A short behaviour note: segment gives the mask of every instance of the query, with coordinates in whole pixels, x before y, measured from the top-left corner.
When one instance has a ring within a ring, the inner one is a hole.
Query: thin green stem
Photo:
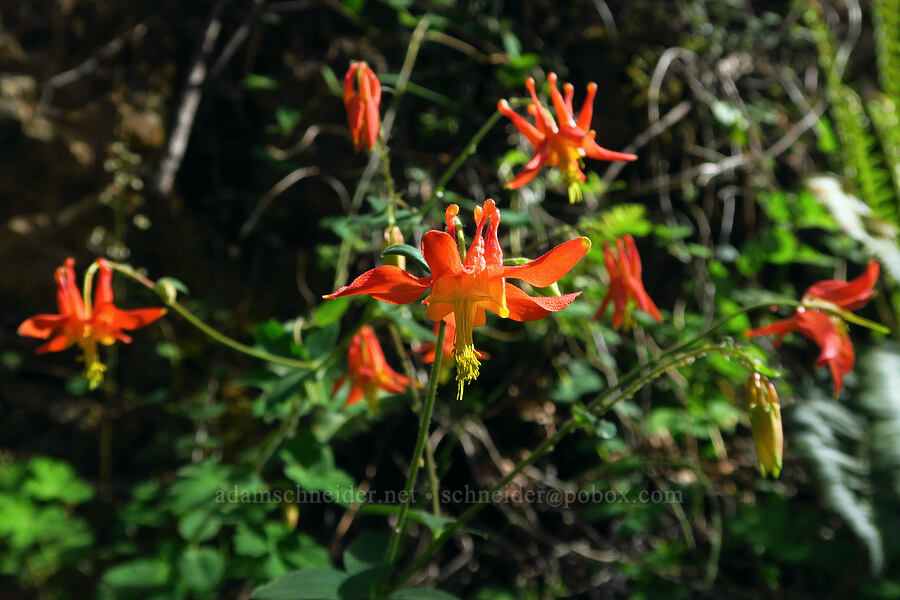
[[[707,345],[694,349],[690,348],[737,316],[756,310],[773,306],[798,306],[796,301],[773,301],[745,307],[716,321],[696,336],[655,357],[652,363],[639,365],[587,405],[586,409],[597,417],[604,416],[620,399],[628,397],[651,381],[661,376],[669,369],[684,361],[694,359],[713,351],[722,352],[744,359],[744,354],[736,351],[725,344]],[[392,589],[400,586],[430,559],[456,531],[477,515],[487,505],[485,500],[470,507],[434,539],[425,550],[394,582]],[[543,442],[511,471],[494,485],[485,496],[489,499],[496,492],[503,489],[521,472],[553,449],[560,440],[580,426],[578,420],[573,416],[561,426],[554,435]]]
[[[317,369],[321,364],[289,358],[277,355],[246,345],[223,334],[209,326],[178,301],[172,298],[167,298],[159,295],[165,304],[195,327],[214,340],[244,354],[273,363],[295,368],[308,369]],[[154,291],[158,291],[157,284],[141,275],[129,266],[113,262],[108,262],[111,268],[137,282]]]
[[[397,523],[393,530],[388,546],[384,562],[387,574],[397,556],[399,546],[405,527],[416,479],[426,442],[436,395],[442,357],[442,349],[445,335],[446,323],[442,320],[439,327],[436,343],[435,359],[432,367],[427,395],[422,410],[419,430],[405,487],[403,502],[398,516]]]
[[[415,369],[411,360],[403,345],[402,339],[396,325],[391,323],[389,329],[398,355],[403,363],[406,375],[410,381],[410,392],[413,398],[414,407],[417,412],[421,410],[421,400],[416,382],[416,376]],[[432,497],[432,513],[440,517],[440,490],[433,450],[430,440],[426,440],[425,449],[425,461],[426,471],[429,481],[429,486]]]
[[[685,349],[705,338],[726,324],[734,318],[738,316],[759,310],[778,306],[789,307],[796,307],[800,305],[799,301],[789,300],[775,300],[743,307],[715,321],[708,327],[689,340],[673,347],[656,357],[657,360]]]
[[[443,544],[464,525],[473,518],[487,505],[487,501],[480,501],[469,508],[437,536],[433,540],[421,555],[398,578],[391,589],[395,589],[401,585],[429,560],[433,557]],[[504,477],[491,487],[485,497],[490,498],[505,487],[524,470],[553,449],[560,440],[580,426],[579,422],[573,416],[557,430],[556,434],[546,440],[533,450],[531,454]],[[634,385],[638,389],[661,375],[670,368],[687,359],[698,357],[713,351],[730,352],[726,345],[722,344],[703,346],[683,353],[661,365],[656,369],[640,378]],[[615,403],[628,395],[628,390],[624,387],[625,379],[618,384],[607,390],[592,405],[600,407],[593,411],[596,417],[601,417],[613,407]]]
[[[93,280],[94,275],[99,267],[98,261],[94,260],[85,272],[83,280],[83,291],[82,289],[84,306],[87,316],[90,317],[92,313],[92,302]]]
[[[392,227],[396,225],[394,210],[398,200],[395,190],[394,182],[392,177],[387,142],[383,135],[379,131],[379,153],[381,158],[384,180],[388,198],[387,216],[388,218],[388,227]]]
[[[475,134],[442,175],[432,192],[420,208],[419,210],[420,214],[425,214],[431,209],[433,204],[438,198],[442,196],[447,184],[452,177],[471,155],[475,153],[478,144],[488,133],[502,116],[500,113],[495,111]]]
[[[743,307],[734,312],[715,321],[709,326],[694,337],[667,350],[654,358],[653,362],[639,365],[633,369],[620,379],[616,386],[632,385],[646,369],[655,367],[661,361],[675,354],[683,351],[704,339],[722,327],[735,317],[758,310],[778,306],[788,306],[795,307],[799,305],[798,301],[788,300],[778,300]],[[602,399],[602,395],[590,403],[586,407],[588,411],[593,410]]]

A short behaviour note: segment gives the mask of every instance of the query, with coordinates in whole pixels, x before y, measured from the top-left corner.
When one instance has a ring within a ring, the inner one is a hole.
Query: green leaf
[[[342,96],[342,85],[335,73],[329,66],[323,64],[320,71],[325,82],[329,90],[333,95],[338,97]]]
[[[248,74],[243,81],[243,86],[249,90],[274,90],[279,88],[279,85],[277,81],[267,76],[259,74]]]
[[[313,313],[313,320],[318,326],[323,327],[330,325],[339,320],[350,305],[351,297],[341,297],[329,300],[320,305]]]
[[[178,526],[178,532],[185,540],[192,543],[196,543],[208,540],[216,535],[220,529],[222,524],[221,518],[204,508],[200,508],[189,512],[179,519]]]
[[[835,133],[826,116],[822,115],[815,123],[814,130],[817,136],[817,144],[820,151],[826,154],[831,154],[837,151],[839,147]]]
[[[214,549],[208,547],[194,548],[188,547],[182,554],[178,564],[180,579],[189,589],[200,592],[213,590],[219,583],[224,573],[224,565],[220,556]]]
[[[396,591],[389,597],[389,600],[459,600],[457,597],[439,590],[427,588],[404,588]]]
[[[313,360],[324,356],[330,352],[338,342],[340,333],[339,323],[333,321],[329,325],[320,327],[313,328],[304,334],[304,342],[303,346],[307,353],[308,358]]]
[[[342,5],[348,10],[358,15],[362,10],[365,4],[365,0],[343,0]]]
[[[515,598],[509,591],[496,587],[486,587],[480,589],[476,594],[473,600],[515,600]]]
[[[278,543],[278,551],[284,560],[295,567],[302,569],[329,568],[331,564],[328,550],[319,545],[314,538],[305,534],[290,533],[287,537]]]
[[[363,531],[347,548],[343,555],[344,567],[347,572],[352,574],[382,565],[389,541],[389,537],[382,533],[371,531]]]
[[[376,303],[377,315],[385,317],[390,320],[398,327],[403,338],[407,340],[428,341],[435,341],[435,332],[430,328],[424,327],[418,319],[407,316],[403,306],[379,302]]]
[[[113,567],[105,571],[102,577],[103,583],[112,587],[125,588],[148,588],[163,585],[168,581],[170,573],[170,565],[162,560],[151,558],[137,559]]]
[[[253,557],[257,558],[266,555],[269,550],[269,546],[267,538],[264,532],[258,531],[245,522],[240,522],[237,527],[233,538],[234,552],[239,555]]]
[[[581,227],[598,235],[600,239],[594,239],[599,250],[601,240],[613,240],[628,234],[639,236],[645,236],[651,231],[653,226],[645,217],[646,209],[642,204],[618,204],[594,217],[588,217],[582,220]]]
[[[550,392],[551,398],[557,402],[567,403],[575,401],[582,396],[602,389],[603,383],[596,371],[582,361],[575,360],[564,370],[560,371],[560,377]]]
[[[177,344],[169,342],[158,342],[155,347],[156,354],[162,358],[176,361],[181,360],[182,356],[181,349]]]
[[[439,516],[419,509],[410,509],[407,514],[410,519],[429,528],[433,532],[440,532],[456,520],[452,518]],[[392,515],[399,514],[401,508],[399,505],[387,504],[369,504],[362,507],[359,512],[360,515]]]
[[[187,295],[190,293],[189,288],[181,281],[173,277],[166,276],[161,278],[156,282],[157,286],[168,285],[172,286],[176,290],[181,293]]]
[[[382,255],[398,255],[403,256],[414,262],[425,271],[429,274],[431,273],[430,268],[421,251],[417,248],[408,244],[396,244],[387,247],[382,251]]]
[[[291,134],[299,122],[301,118],[300,112],[294,109],[285,107],[281,107],[276,110],[276,121],[282,135],[287,135]]]
[[[339,592],[340,587],[348,578],[347,574],[340,571],[328,569],[310,569],[289,573],[258,588],[252,593],[251,597],[256,600],[341,600]]]
[[[28,466],[30,476],[25,482],[22,488],[23,493],[39,500],[57,500],[70,505],[78,504],[92,497],[93,493],[92,487],[77,477],[74,470],[68,463],[40,456],[32,459]]]
[[[301,431],[285,447],[278,455],[285,461],[285,475],[305,490],[326,492],[335,503],[346,506],[356,502],[363,502],[364,498],[356,487],[352,477],[334,464],[334,456],[330,447],[321,443],[308,431]]]
[[[614,423],[603,419],[599,419],[588,411],[580,404],[573,405],[573,416],[579,425],[602,440],[608,440],[614,438],[617,432],[617,429]]]
[[[168,490],[168,497],[171,503],[173,511],[178,515],[200,506],[208,506],[210,502],[213,502],[218,492],[229,487],[229,469],[215,461],[209,460],[186,466],[179,470],[177,479]]]

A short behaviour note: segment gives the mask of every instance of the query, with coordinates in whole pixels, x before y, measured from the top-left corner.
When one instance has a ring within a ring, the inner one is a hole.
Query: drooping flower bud
[[[403,235],[398,226],[389,226],[384,230],[382,240],[382,251],[391,246],[404,243]],[[406,257],[401,255],[393,254],[383,256],[384,264],[389,265],[393,265],[405,270],[406,266]]]
[[[767,377],[755,372],[747,381],[746,386],[748,394],[748,409],[756,450],[759,467],[763,476],[779,477],[782,468],[783,442],[782,422],[778,397],[775,387]]]
[[[354,144],[355,151],[359,152],[364,147],[370,150],[374,147],[377,140],[380,127],[380,117],[379,110],[381,94],[381,85],[371,68],[364,62],[354,62],[350,67],[345,76],[344,83],[343,98],[347,114],[348,124]]]

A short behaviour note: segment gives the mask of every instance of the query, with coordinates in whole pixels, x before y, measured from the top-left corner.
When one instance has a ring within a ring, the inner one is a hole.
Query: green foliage
[[[579,228],[588,232],[596,232],[596,237],[593,241],[599,244],[603,240],[611,241],[628,234],[636,236],[645,236],[651,231],[652,226],[646,217],[646,208],[639,204],[618,204],[594,216],[588,217],[582,220]]]
[[[0,180],[10,204],[5,252],[37,259],[63,247],[147,265],[148,276],[171,272],[192,285],[186,306],[204,321],[253,346],[257,357],[239,355],[192,330],[174,314],[142,342],[110,348],[109,387],[91,392],[62,356],[34,358],[18,347],[0,354],[0,367],[13,377],[3,417],[16,455],[0,469],[0,593],[12,597],[187,598],[500,600],[628,594],[631,598],[846,595],[890,598],[897,590],[900,409],[897,349],[885,343],[862,355],[839,403],[797,386],[813,368],[813,344],[795,336],[777,351],[747,343],[743,330],[769,322],[764,310],[731,318],[710,336],[722,352],[639,372],[654,383],[607,396],[630,373],[747,305],[797,298],[811,282],[856,271],[872,255],[900,281],[900,120],[900,1],[873,2],[880,93],[869,93],[875,74],[865,42],[846,60],[839,3],[802,3],[808,29],[788,18],[790,8],[734,1],[463,3],[446,0],[347,0],[322,7],[268,2],[260,14],[226,1],[193,129],[176,192],[140,207],[168,130],[186,116],[178,97],[190,64],[173,63],[171,48],[192,49],[208,16],[177,2],[141,22],[157,43],[112,44],[75,70],[79,84],[53,90],[61,54],[93,57],[110,24],[135,16],[112,3],[60,3],[48,27],[35,29],[28,11],[4,15],[0,111],[5,147],[34,156]],[[460,204],[463,234],[472,240],[471,210],[491,196],[504,214],[499,236],[509,264],[523,264],[574,236],[589,235],[595,246],[550,290],[511,282],[535,297],[582,293],[566,310],[527,324],[489,315],[473,341],[486,354],[479,379],[458,403],[442,381],[429,437],[436,457],[423,461],[396,563],[401,572],[432,543],[448,541],[429,565],[389,594],[378,589],[398,576],[382,568],[395,525],[429,368],[416,352],[435,338],[420,302],[397,306],[364,298],[320,299],[391,255],[404,256],[413,276],[431,274],[416,243],[427,229],[443,229],[445,205]],[[494,109],[503,96],[521,111],[524,81],[551,71],[574,83],[577,105],[589,80],[599,84],[592,126],[600,146],[635,147],[640,159],[619,172],[587,158],[584,204],[569,205],[559,169],[551,167],[519,191],[501,187],[531,158],[532,149]],[[758,481],[741,388],[752,371],[779,377],[788,431],[783,480]],[[352,154],[341,100],[343,69],[353,59],[366,59],[385,84],[380,116],[394,123],[386,152]],[[627,327],[613,329],[609,313],[592,318],[611,286],[602,246],[626,235],[639,237],[645,287],[665,316],[661,323],[637,309]],[[383,394],[382,410],[345,405],[350,337],[366,323],[375,328],[389,365],[422,385],[400,394]],[[499,501],[448,536],[472,500],[432,503],[427,491],[485,491],[524,459],[537,459],[499,490]],[[895,281],[883,280],[866,317],[889,322],[898,307]],[[24,307],[32,262],[9,260],[17,279],[9,307]],[[189,294],[181,280],[165,275],[155,290],[168,304]],[[395,221],[408,242],[382,250],[382,231]],[[857,535],[884,575],[866,580]],[[539,459],[534,451],[568,425],[573,431]],[[566,503],[522,499],[529,492],[561,492]],[[72,464],[34,454],[49,447],[72,454]],[[140,306],[117,274],[117,300]],[[158,122],[158,143],[134,125]],[[806,119],[823,101],[828,110],[814,126]],[[596,398],[611,401],[603,415],[587,409]],[[229,65],[216,66],[224,48],[238,51]],[[295,362],[257,361],[260,350]],[[646,500],[646,492],[676,493],[660,502]],[[863,4],[863,41],[867,40],[870,6]],[[41,425],[21,433],[22,413]],[[864,349],[867,333],[853,329],[853,342]],[[424,22],[423,36],[410,46],[412,30]],[[317,174],[281,187],[296,172]],[[89,159],[101,142],[110,156]],[[95,188],[104,213],[91,210]]]
[[[900,3],[896,0],[872,0],[872,12],[875,29],[876,53],[879,76],[883,90],[894,103],[900,101]]]
[[[5,460],[0,466],[0,574],[17,578],[24,587],[40,586],[61,571],[74,566],[94,543],[94,536],[88,524],[82,517],[72,514],[74,508],[93,497],[93,488],[77,476],[69,463],[43,456],[36,456],[26,463]]]
[[[860,97],[849,87],[841,82],[840,66],[836,64],[837,48],[831,31],[819,10],[812,8],[805,11],[805,17],[813,31],[819,52],[820,62],[824,71],[831,108],[836,123],[842,151],[844,175],[854,183],[864,201],[880,218],[900,224],[900,197],[890,184],[893,180],[891,174],[884,166],[884,160],[878,148],[877,141],[870,128],[870,121]],[[879,35],[883,66],[896,60],[892,53],[900,42],[900,35],[891,43],[891,36],[886,30]],[[876,112],[875,122],[886,126],[890,115],[890,106],[874,105]],[[887,143],[887,155],[893,160],[898,151],[892,140],[882,135],[882,141]],[[887,80],[893,83],[893,75]]]
[[[897,556],[898,547],[891,532],[900,515],[900,481],[897,474],[900,463],[900,453],[896,441],[900,425],[900,404],[893,392],[900,383],[900,350],[890,344],[871,349],[860,362],[864,373],[863,384],[856,397],[855,406],[847,406],[819,397],[804,398],[793,410],[793,419],[801,430],[793,437],[798,452],[812,464],[823,490],[823,496],[828,505],[845,519],[853,531],[866,544],[873,572],[881,572],[886,560],[886,546],[890,543],[892,556]]]

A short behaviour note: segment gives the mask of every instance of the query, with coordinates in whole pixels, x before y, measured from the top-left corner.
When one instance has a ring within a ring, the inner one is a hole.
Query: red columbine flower
[[[343,98],[347,113],[348,123],[354,143],[354,147],[357,152],[364,146],[370,150],[374,147],[379,133],[380,121],[379,109],[381,94],[381,85],[371,68],[364,62],[356,62],[351,64],[345,76]]]
[[[639,309],[650,314],[656,321],[661,321],[662,317],[657,308],[644,289],[641,277],[642,268],[640,258],[634,240],[630,234],[616,240],[617,254],[615,249],[610,249],[608,243],[604,240],[603,249],[605,263],[610,280],[609,289],[600,307],[593,317],[596,321],[605,311],[610,301],[614,303],[613,323],[617,328],[625,324],[626,328],[631,324],[630,303],[632,299]]]
[[[596,132],[590,129],[593,110],[593,102],[598,86],[592,82],[587,85],[587,95],[576,120],[573,110],[574,87],[568,83],[563,86],[565,97],[561,95],[557,87],[557,75],[549,72],[547,79],[551,87],[551,97],[558,124],[537,98],[534,78],[528,78],[526,85],[533,101],[528,110],[535,120],[535,126],[513,110],[505,99],[498,101],[498,111],[508,118],[535,149],[535,153],[520,174],[507,184],[508,189],[516,189],[530,182],[544,165],[551,167],[558,166],[561,170],[564,183],[568,186],[570,201],[574,202],[581,199],[580,184],[587,178],[581,169],[584,157],[610,161],[632,161],[636,159],[635,155],[611,151],[601,147],[595,141]]]
[[[351,387],[345,405],[349,406],[358,403],[364,396],[368,401],[372,410],[377,409],[378,389],[393,393],[403,392],[410,383],[408,378],[396,372],[387,364],[384,354],[373,329],[369,326],[363,326],[351,340],[347,357],[349,373],[335,383],[333,393],[337,392],[349,377]]]
[[[788,333],[798,332],[815,342],[821,351],[816,363],[817,367],[828,366],[832,374],[835,397],[839,394],[845,375],[852,370],[855,360],[854,348],[848,334],[848,327],[845,320],[862,321],[848,312],[863,307],[873,295],[880,269],[877,261],[871,260],[861,276],[850,282],[827,280],[813,284],[805,293],[794,315],[765,327],[744,331],[748,337],[774,334],[778,336],[773,345],[777,347]]]
[[[36,349],[36,353],[59,352],[77,343],[84,353],[85,375],[92,390],[102,382],[106,367],[100,362],[96,344],[111,345],[117,340],[130,344],[131,338],[123,331],[140,328],[153,322],[165,314],[165,308],[152,308],[133,310],[120,310],[114,304],[111,284],[112,270],[104,259],[98,259],[97,265],[99,272],[93,306],[86,306],[76,283],[74,268],[74,259],[70,257],[56,271],[58,314],[40,314],[26,320],[18,327],[18,335],[50,340]]]
[[[436,322],[452,314],[456,325],[456,341],[453,349],[457,369],[458,395],[461,399],[464,384],[477,378],[480,364],[472,340],[472,329],[485,324],[485,310],[519,321],[536,320],[568,306],[580,292],[557,297],[533,297],[507,282],[507,278],[520,279],[536,287],[549,287],[567,273],[590,248],[590,240],[584,237],[565,242],[537,259],[522,265],[505,267],[497,233],[501,215],[492,199],[474,211],[477,227],[473,241],[463,261],[457,248],[453,219],[459,211],[458,205],[449,205],[446,213],[448,233],[432,230],[425,233],[421,245],[423,255],[431,270],[431,276],[420,278],[394,266],[387,265],[375,268],[359,276],[351,283],[324,298],[362,294],[393,304],[405,304],[415,300],[428,290],[426,317]]]

